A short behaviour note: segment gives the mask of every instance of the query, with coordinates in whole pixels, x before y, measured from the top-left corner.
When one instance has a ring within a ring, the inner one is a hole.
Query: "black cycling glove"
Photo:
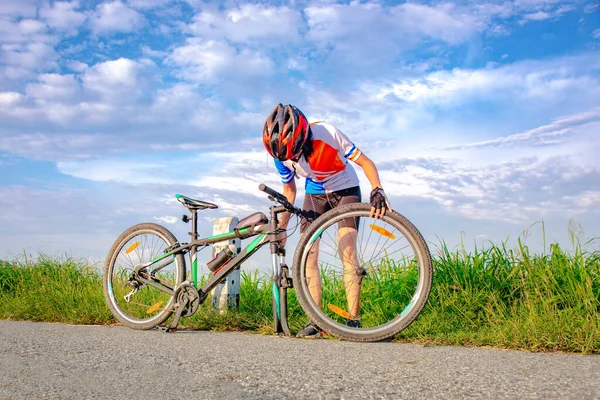
[[[388,199],[383,189],[378,187],[371,192],[370,197],[370,202],[371,206],[377,210],[381,210],[383,208],[387,208],[386,212],[387,211],[391,211],[391,207]]]

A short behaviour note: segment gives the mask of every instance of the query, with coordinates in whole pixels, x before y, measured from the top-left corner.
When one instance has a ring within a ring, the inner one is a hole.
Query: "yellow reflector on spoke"
[[[391,239],[395,239],[395,235],[394,235],[389,231],[386,229],[376,225],[372,224],[370,225],[369,225],[371,229],[380,234]]]
[[[147,314],[150,314],[154,312],[160,308],[163,302],[164,301],[159,301],[153,305],[147,310]]]
[[[328,307],[331,311],[340,316],[347,319],[355,319],[355,317],[351,315],[351,314],[344,310],[339,307],[332,304],[328,304]]]
[[[128,248],[127,247],[126,254],[128,254],[134,250],[139,246],[141,242],[137,242],[135,243]]]

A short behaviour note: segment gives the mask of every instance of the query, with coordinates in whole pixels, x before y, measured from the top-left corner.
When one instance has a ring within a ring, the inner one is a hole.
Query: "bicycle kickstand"
[[[178,306],[174,317],[170,326],[166,326],[161,328],[164,329],[166,333],[173,333],[177,332],[177,328],[179,320],[181,317],[186,308],[189,304],[190,300],[187,296],[183,296],[183,300]]]

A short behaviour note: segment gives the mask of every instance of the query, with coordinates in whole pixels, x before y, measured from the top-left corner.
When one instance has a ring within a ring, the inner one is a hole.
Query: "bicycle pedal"
[[[159,326],[158,329],[167,333],[173,333],[177,332],[178,329],[173,327],[165,326]]]

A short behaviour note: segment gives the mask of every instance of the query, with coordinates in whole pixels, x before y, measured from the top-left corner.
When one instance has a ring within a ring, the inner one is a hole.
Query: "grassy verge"
[[[584,252],[579,246],[573,253],[564,252],[558,245],[551,245],[549,253],[540,255],[531,254],[526,246],[520,242],[517,251],[509,250],[504,246],[494,246],[486,250],[467,253],[460,251],[451,252],[443,246],[440,256],[435,261],[434,289],[424,311],[416,322],[399,337],[404,341],[415,340],[447,344],[480,345],[540,351],[562,351],[588,353],[600,353],[600,252]]]
[[[417,320],[396,337],[396,341],[462,345],[490,346],[537,351],[561,351],[585,353],[600,353],[600,252],[587,251],[578,246],[568,253],[556,245],[551,245],[549,251],[543,254],[532,254],[520,241],[517,250],[507,249],[504,244],[469,253],[442,246],[434,258],[434,283],[428,304]],[[62,260],[41,256],[34,262],[0,262],[0,318],[84,324],[111,324],[115,322],[104,302],[101,278],[94,270],[83,262],[71,259]],[[204,303],[194,316],[181,322],[191,329],[245,330],[272,334],[271,288],[269,278],[256,273],[242,273],[240,311],[223,315],[211,312],[209,302]],[[291,290],[290,295],[290,327],[296,332],[306,320]]]
[[[101,277],[89,266],[83,262],[71,259],[60,260],[41,255],[36,262],[29,261],[23,262],[18,261],[8,262],[0,261],[0,318],[7,319],[70,323],[77,324],[101,324],[113,322],[112,316],[105,304]]]

